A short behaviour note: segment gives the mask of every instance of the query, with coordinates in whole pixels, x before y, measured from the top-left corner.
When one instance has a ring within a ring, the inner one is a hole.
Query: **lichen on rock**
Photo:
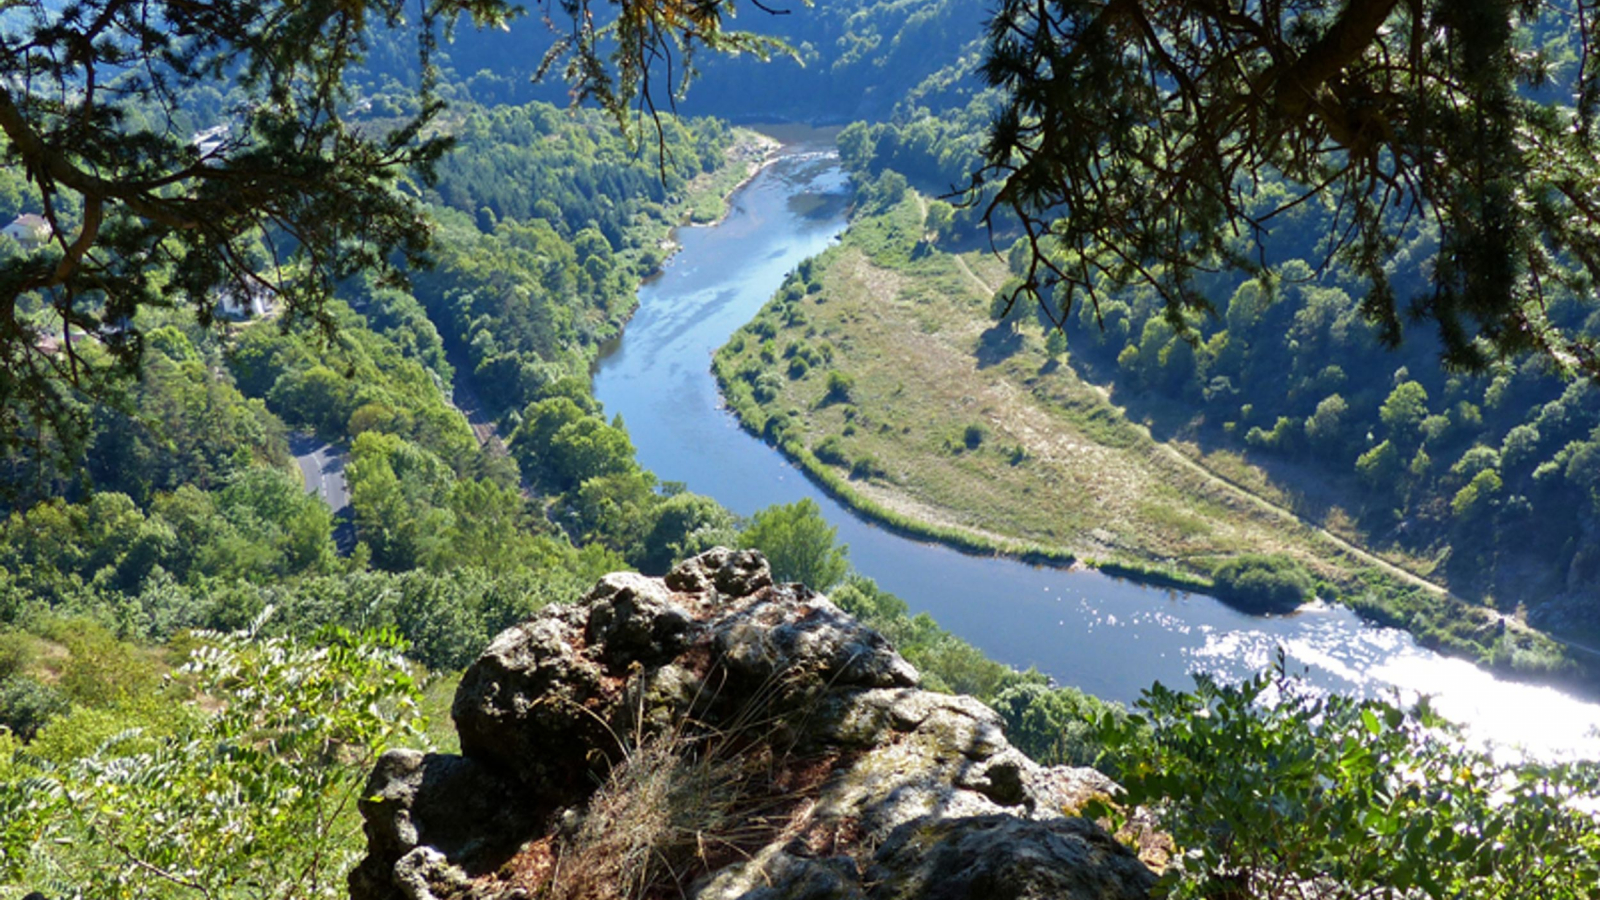
[[[822,900],[955,897],[1123,900],[1146,896],[1155,879],[1130,851],[1090,821],[1068,817],[1090,795],[1115,789],[1093,769],[1041,768],[1006,742],[998,715],[972,698],[920,691],[917,673],[884,638],[803,585],[775,584],[760,554],[718,548],[687,561],[661,580],[624,572],[607,576],[575,604],[552,607],[500,634],[463,676],[452,710],[463,748],[461,757],[394,751],[377,763],[362,802],[369,852],[350,878],[352,900],[693,897],[703,900]]]

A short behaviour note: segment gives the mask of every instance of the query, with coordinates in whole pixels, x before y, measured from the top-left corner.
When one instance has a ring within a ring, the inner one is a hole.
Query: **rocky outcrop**
[[[1146,897],[1154,878],[1129,850],[1090,821],[1070,817],[1088,798],[1115,788],[1093,769],[1041,768],[1008,744],[995,713],[974,699],[919,691],[917,672],[879,635],[802,585],[776,585],[758,554],[717,549],[684,563],[662,580],[627,573],[607,576],[576,604],[553,607],[499,635],[464,675],[452,711],[461,739],[462,757],[394,751],[378,762],[363,797],[369,853],[349,878],[353,900],[691,896],[704,900],[828,900],[848,898],[1030,898],[1118,900]]]

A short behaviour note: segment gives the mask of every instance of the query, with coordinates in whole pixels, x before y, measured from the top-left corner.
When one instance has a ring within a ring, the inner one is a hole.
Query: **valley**
[[[1082,561],[1113,574],[1205,591],[1217,566],[1241,555],[1282,554],[1305,564],[1326,600],[1345,598],[1380,621],[1407,625],[1428,644],[1523,673],[1552,672],[1589,653],[1565,648],[1516,621],[1503,626],[1501,613],[1461,601],[1413,571],[1414,559],[1385,559],[1359,546],[1364,536],[1295,513],[1285,490],[1234,452],[1203,454],[1191,443],[1155,440],[1147,427],[1132,423],[1104,388],[1087,382],[1045,343],[1048,331],[991,318],[991,301],[1008,276],[1005,260],[981,249],[953,255],[927,246],[924,199],[910,192],[889,210],[857,219],[841,245],[801,268],[757,317],[719,351],[715,367],[723,390],[747,431],[765,437],[852,507],[899,530],[967,549],[1065,565]]]
[[[1070,569],[1029,547],[1046,533],[1019,531],[1012,522],[1053,523],[1040,466],[1015,467],[1004,449],[963,449],[967,466],[939,467],[983,404],[997,417],[983,420],[993,445],[1004,448],[1019,438],[1001,428],[1008,397],[1025,421],[1058,430],[1074,427],[1072,418],[1024,406],[1005,382],[1006,365],[978,367],[971,354],[987,304],[950,256],[930,255],[897,272],[876,269],[861,248],[888,226],[859,220],[843,233],[846,184],[818,138],[794,146],[735,199],[729,220],[713,228],[680,228],[681,253],[641,293],[639,311],[595,373],[595,395],[625,422],[644,466],[740,513],[802,500],[817,504],[856,569],[994,658],[1107,699],[1133,702],[1152,680],[1181,685],[1196,671],[1234,681],[1268,665],[1278,649],[1317,688],[1376,695],[1395,687],[1432,693],[1439,707],[1480,732],[1574,749],[1590,747],[1585,733],[1600,709],[1547,687],[1521,685],[1425,649],[1394,628],[1374,627],[1348,609],[1320,603],[1292,616],[1254,617],[1204,595],[1204,570],[1162,568],[1148,556],[1105,557],[1098,570]],[[1104,466],[1132,471],[1149,486],[1171,481],[1209,500],[1217,530],[1232,529],[1235,553],[1259,549],[1267,540],[1359,585],[1363,561],[1308,527],[1281,537],[1288,514],[1231,486],[1209,484],[1100,400],[1090,428],[1071,431],[1073,443]],[[740,407],[749,380],[728,375],[742,358],[729,352],[743,337],[754,356],[757,331],[785,316],[809,347],[832,346],[832,356],[763,407]],[[1112,513],[1099,508],[1117,496],[1094,484],[1096,470],[1077,472],[1078,516],[1098,516],[1091,528],[1141,527],[1161,549],[1218,539],[1167,531],[1136,507]],[[852,478],[849,463],[822,464],[809,446],[854,424],[843,453],[872,453],[886,474]],[[766,442],[754,418],[770,407],[789,413],[791,424]],[[810,271],[823,287],[799,300],[783,300],[796,273]],[[829,371],[852,375],[850,400],[826,399]],[[1044,353],[1037,346],[1015,353],[1018,370],[1036,376]],[[917,325],[919,313],[963,324],[930,334]],[[963,259],[973,272],[1002,264],[981,253]],[[707,355],[734,335],[716,359],[721,388],[706,369]],[[1532,634],[1505,638],[1558,654]],[[1534,729],[1524,714],[1535,707],[1549,710]],[[1087,399],[1101,396],[1074,378],[1071,387]],[[885,290],[897,278],[917,299]],[[921,434],[915,423],[940,423],[940,434]],[[909,196],[902,212],[909,223],[918,211]],[[741,434],[725,404],[752,434]],[[987,518],[961,518],[971,508]]]
[[[905,900],[951,888],[927,861],[982,879],[990,900],[1078,900],[1049,885],[1117,871],[1118,897],[1591,899],[1600,874],[1600,550],[1600,134],[1600,26],[1557,6],[1307,0],[1275,19],[1205,4],[1044,0],[837,0],[777,6],[746,0],[574,0],[519,8],[498,0],[169,3],[11,3],[0,20],[0,416],[0,900],[418,900],[859,900],[906,876]]]

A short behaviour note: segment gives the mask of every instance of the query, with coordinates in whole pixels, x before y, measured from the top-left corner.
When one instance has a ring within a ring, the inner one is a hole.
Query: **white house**
[[[230,130],[230,125],[223,124],[197,132],[191,136],[191,143],[203,160],[209,165],[213,165],[220,161],[220,154],[226,145]]]
[[[19,216],[3,229],[3,234],[15,241],[26,250],[33,250],[49,241],[54,233],[49,221],[42,216],[31,213],[26,213]]]
[[[231,285],[219,291],[216,297],[216,313],[223,317],[236,320],[264,317],[273,310],[273,299],[271,290],[262,285],[252,282],[242,291],[235,285]]]

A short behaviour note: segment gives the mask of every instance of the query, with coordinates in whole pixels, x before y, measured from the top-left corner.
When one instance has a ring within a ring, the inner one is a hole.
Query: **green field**
[[[1281,554],[1300,561],[1315,576],[1322,597],[1341,597],[1420,635],[1426,642],[1505,667],[1538,672],[1561,667],[1562,647],[1516,625],[1501,636],[1498,613],[1457,600],[1423,579],[1418,561],[1378,556],[1361,546],[1361,537],[1337,505],[1315,520],[1292,510],[1289,490],[1234,453],[1203,454],[1193,445],[1155,440],[1145,426],[1128,420],[1112,393],[1079,377],[1065,356],[1051,360],[1032,310],[1018,308],[999,326],[990,316],[991,298],[1009,274],[1005,260],[987,251],[946,254],[923,239],[923,199],[912,193],[883,214],[858,218],[840,245],[800,269],[762,312],[720,351],[715,364],[725,395],[747,429],[779,446],[841,499],[891,526],[978,552],[995,552],[1062,564],[1079,562],[1138,577],[1205,588],[1215,567],[1241,554]]]

